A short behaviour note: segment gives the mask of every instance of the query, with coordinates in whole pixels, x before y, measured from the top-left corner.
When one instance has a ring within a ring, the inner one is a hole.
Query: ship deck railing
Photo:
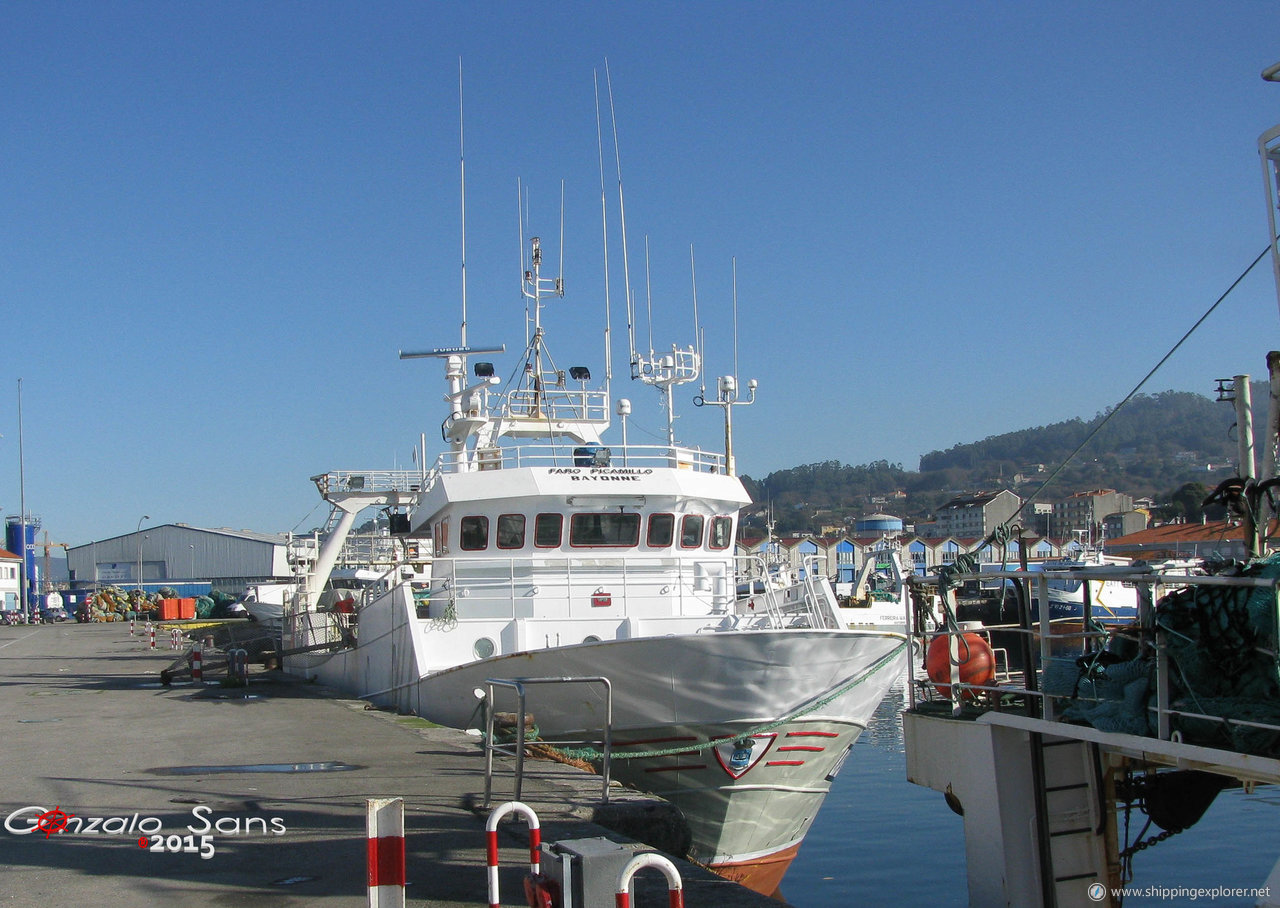
[[[410,561],[378,566],[383,572],[355,590],[357,613],[394,586],[409,579],[417,616],[425,620],[508,620],[531,616],[530,596],[564,603],[560,620],[599,618],[606,603],[610,619],[706,621],[709,627],[737,628],[840,627],[831,602],[824,605],[817,557],[805,567],[803,578],[784,586],[771,581],[765,560],[759,555],[726,555],[712,561],[687,557],[549,552],[535,557],[434,557],[430,577],[420,577]],[[676,609],[659,614],[650,607],[654,602],[668,602],[676,600]],[[714,573],[717,562],[723,567],[723,574]]]
[[[540,467],[547,468],[612,469],[626,468],[640,470],[667,468],[684,469],[707,473],[726,473],[726,462],[724,454],[674,445],[641,445],[557,444],[540,443],[483,447],[472,450],[443,452],[432,467],[432,474]]]
[[[1189,587],[1209,586],[1242,589],[1267,589],[1270,593],[1270,615],[1262,650],[1274,657],[1280,637],[1280,578],[1195,575],[1105,566],[1056,572],[1054,576],[1091,580],[1118,580],[1137,589],[1138,617],[1130,622],[1094,622],[1087,596],[1081,618],[1050,618],[1046,607],[1034,619],[1020,602],[1021,623],[972,627],[967,621],[950,628],[919,628],[915,619],[923,610],[908,607],[908,628],[923,655],[935,637],[977,633],[991,644],[996,665],[995,677],[978,684],[960,679],[960,666],[950,659],[950,676],[932,679],[918,657],[909,663],[909,709],[937,716],[983,721],[1102,743],[1150,762],[1222,771],[1261,782],[1280,783],[1280,723],[1245,715],[1212,715],[1192,708],[1196,701],[1174,703],[1172,683],[1180,669],[1169,654],[1169,632],[1155,621],[1155,608],[1165,593]],[[1114,704],[1114,699],[1046,689],[1046,669],[1060,670],[1065,660],[1085,665],[1117,637],[1129,641],[1136,658],[1148,659],[1151,665],[1145,734],[1125,733],[1095,727],[1077,715],[1067,715],[1072,704]],[[1039,572],[988,571],[964,576],[964,580],[989,578],[1019,583],[1024,597],[1046,602],[1049,577]],[[1244,729],[1274,736],[1275,743],[1265,755],[1233,748],[1225,738]],[[1190,722],[1220,729],[1218,742],[1189,741],[1179,728]]]
[[[327,498],[330,494],[353,493],[390,493],[415,494],[427,487],[431,475],[420,470],[347,471],[335,470],[313,476],[312,481],[316,483],[321,495]]]
[[[504,393],[505,405],[501,411],[501,418],[536,422],[593,422],[607,425],[611,417],[609,396],[608,391],[545,386],[538,388],[518,388]]]
[[[609,446],[589,444],[518,444],[443,452],[429,470],[333,470],[312,477],[323,497],[348,494],[391,494],[413,496],[428,488],[443,474],[538,467],[545,468],[596,469],[646,471],[656,469],[680,469],[712,474],[727,474],[725,454],[695,448],[667,445],[643,445]]]

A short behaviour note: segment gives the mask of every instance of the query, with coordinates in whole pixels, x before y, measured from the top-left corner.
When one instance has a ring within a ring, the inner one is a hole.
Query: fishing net
[[[1111,654],[1105,651],[1075,659],[1053,658],[1046,663],[1042,681],[1045,693],[1072,699],[1061,707],[1061,717],[1069,721],[1080,721],[1106,732],[1140,735],[1148,734],[1147,706],[1151,684],[1153,666],[1147,659],[1138,659],[1117,662],[1105,658]]]
[[[1238,721],[1280,725],[1280,665],[1277,661],[1277,609],[1275,588],[1254,588],[1198,586],[1177,591],[1163,598],[1156,608],[1156,624],[1166,632],[1170,662],[1170,701],[1172,708],[1215,718],[1174,717],[1173,729],[1181,732],[1184,741],[1268,756],[1280,756],[1280,732],[1224,721],[1227,716]],[[1241,575],[1272,579],[1280,576],[1280,554],[1250,564]]]
[[[1185,742],[1265,756],[1280,756],[1280,733],[1257,725],[1280,725],[1280,664],[1277,659],[1277,604],[1275,588],[1197,585],[1172,592],[1161,599],[1156,608],[1155,622],[1165,633],[1169,666],[1169,703],[1175,713],[1171,727]],[[1103,731],[1139,735],[1156,734],[1154,659],[1147,655],[1132,659],[1108,649],[1074,658],[1053,658],[1046,661],[1042,682],[1044,692],[1059,697],[1059,713],[1064,720],[1082,722]],[[1268,579],[1280,577],[1280,554],[1253,563],[1239,572],[1241,576]],[[1114,636],[1109,644],[1114,650],[1121,639]]]

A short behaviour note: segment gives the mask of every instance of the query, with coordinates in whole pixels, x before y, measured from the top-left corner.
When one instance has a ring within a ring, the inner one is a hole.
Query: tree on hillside
[[[1222,505],[1214,504],[1206,507],[1203,503],[1211,491],[1205,484],[1198,482],[1187,482],[1170,495],[1168,504],[1157,509],[1161,516],[1168,520],[1181,518],[1189,522],[1199,522],[1203,519],[1214,520],[1222,520],[1226,515],[1226,510]]]

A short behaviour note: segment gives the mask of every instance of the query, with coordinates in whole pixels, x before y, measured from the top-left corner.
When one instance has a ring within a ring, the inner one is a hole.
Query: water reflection
[[[946,807],[942,795],[907,782],[901,716],[906,704],[907,679],[905,674],[893,685],[854,747],[783,883],[782,893],[790,904],[804,908],[889,903],[960,908],[967,903],[962,820]]]
[[[968,904],[963,820],[946,807],[942,794],[907,782],[901,716],[906,704],[906,673],[892,688],[848,757],[782,886],[782,895],[796,908],[834,908],[854,904],[928,905],[943,908],[962,908]],[[1251,795],[1237,789],[1224,792],[1195,827],[1136,855],[1134,887],[1263,887],[1279,856],[1275,829],[1280,817],[1280,791],[1262,786]],[[1126,908],[1170,904],[1154,895],[1125,897]],[[1255,899],[1221,897],[1213,905],[1253,906]]]

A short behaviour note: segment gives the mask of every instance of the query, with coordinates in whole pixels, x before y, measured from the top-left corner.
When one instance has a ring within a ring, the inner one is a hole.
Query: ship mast
[[[1278,236],[1277,209],[1280,204],[1280,124],[1263,133],[1258,140],[1258,145],[1267,205],[1269,233],[1268,240],[1278,303],[1280,303],[1280,240]],[[1267,357],[1270,386],[1268,413],[1260,481],[1265,483],[1275,477],[1279,471],[1277,446],[1280,441],[1280,354],[1273,351]],[[1261,538],[1267,540],[1271,510],[1269,496],[1260,496],[1257,520],[1262,529]],[[1265,81],[1280,82],[1280,62],[1262,71],[1261,76]]]
[[[707,399],[704,392],[694,399],[694,405],[700,407],[706,405],[722,407],[724,411],[725,427],[725,464],[726,474],[732,476],[736,474],[732,442],[732,418],[733,408],[737,406],[747,406],[754,403],[757,381],[751,378],[747,383],[747,397],[741,397],[738,386],[737,371],[738,362],[737,351],[737,300],[736,257],[732,260],[733,272],[733,293],[734,374],[720,376],[717,385],[717,397],[713,400]]]

